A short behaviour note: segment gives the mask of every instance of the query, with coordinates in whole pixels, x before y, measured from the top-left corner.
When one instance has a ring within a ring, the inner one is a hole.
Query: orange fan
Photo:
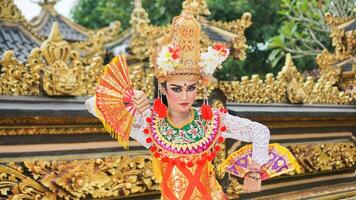
[[[115,57],[110,63],[105,66],[105,70],[100,80],[99,86],[96,89],[96,112],[99,118],[102,122],[106,130],[110,133],[113,138],[117,139],[120,144],[125,148],[127,148],[132,125],[134,117],[136,111],[133,106],[132,98],[134,95],[132,84],[129,78],[128,67],[126,62],[126,58],[122,55]]]

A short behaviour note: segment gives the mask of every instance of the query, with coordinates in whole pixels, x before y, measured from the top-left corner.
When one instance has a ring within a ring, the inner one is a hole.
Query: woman
[[[212,168],[211,161],[219,150],[224,138],[230,138],[247,142],[252,142],[253,149],[252,154],[252,159],[249,164],[249,169],[244,178],[243,190],[247,192],[256,192],[261,190],[261,166],[269,161],[268,150],[270,133],[266,126],[249,120],[228,114],[225,109],[212,109],[205,103],[200,110],[192,107],[197,95],[197,85],[199,81],[205,82],[227,57],[229,50],[220,45],[215,45],[213,48],[209,47],[206,53],[200,53],[200,27],[196,19],[190,13],[184,12],[179,16],[174,18],[170,38],[158,49],[157,54],[153,56],[153,64],[155,68],[155,74],[160,84],[160,92],[167,97],[168,109],[159,98],[155,100],[153,109],[149,109],[150,105],[147,96],[141,91],[136,91],[133,100],[134,107],[138,112],[132,125],[130,136],[149,149],[153,155],[153,162],[157,178],[161,179],[161,187],[162,199],[226,199],[221,187],[217,182]],[[95,115],[95,99],[92,98],[86,102],[89,111]]]

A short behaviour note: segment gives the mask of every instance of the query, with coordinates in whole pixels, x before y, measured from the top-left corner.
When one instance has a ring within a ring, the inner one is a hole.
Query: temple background
[[[117,53],[126,53],[130,67],[130,75],[136,88],[144,91],[153,99],[155,92],[154,76],[149,59],[159,40],[169,31],[171,25],[155,25],[150,22],[149,16],[140,0],[134,1],[129,23],[123,29],[120,21],[114,21],[107,26],[96,29],[84,27],[59,14],[54,8],[57,1],[38,1],[42,12],[30,21],[26,20],[11,0],[2,0],[0,4],[0,142],[0,198],[11,199],[110,199],[122,198],[136,199],[159,198],[159,186],[153,175],[149,152],[134,141],[130,141],[130,149],[125,151],[106,133],[99,121],[85,110],[84,101],[93,94],[105,64]],[[264,77],[257,74],[244,76],[237,80],[214,80],[208,89],[210,101],[215,107],[226,106],[230,113],[265,124],[271,131],[271,143],[278,142],[290,149],[302,167],[302,173],[292,173],[266,181],[259,193],[247,194],[241,193],[241,180],[229,175],[216,173],[230,199],[344,199],[356,196],[355,167],[356,155],[355,142],[356,126],[355,91],[356,79],[355,48],[356,44],[355,15],[336,17],[325,11],[323,19],[330,29],[331,50],[324,49],[313,59],[318,66],[318,76],[313,76],[298,70],[291,54],[285,54],[280,64],[279,73],[267,73]],[[254,26],[253,15],[247,12],[235,19],[227,21],[208,20],[210,11],[205,0],[187,0],[182,2],[182,9],[193,9],[202,27],[202,49],[216,42],[227,44],[232,52],[231,60],[248,60],[246,31]],[[225,144],[225,150],[214,162],[216,167],[230,153],[244,145],[240,142],[228,140]],[[200,90],[200,100],[204,93]]]

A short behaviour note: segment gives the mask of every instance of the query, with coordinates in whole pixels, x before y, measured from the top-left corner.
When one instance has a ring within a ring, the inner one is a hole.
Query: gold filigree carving
[[[148,13],[143,9],[141,0],[135,0],[135,6],[131,15],[130,23],[133,29],[137,32],[138,32],[143,28],[149,24],[150,24],[150,19],[149,21]]]
[[[226,191],[227,193],[228,199],[239,199],[239,194],[242,193],[242,186],[238,181],[237,179],[233,178],[231,178],[230,181],[230,183]]]
[[[351,104],[353,101],[353,97],[343,91],[339,91],[335,84],[338,80],[340,69],[331,65],[330,55],[326,50],[325,52],[316,59],[321,66],[321,76],[315,83],[311,76],[304,79],[304,78],[295,66],[291,58],[290,54],[287,54],[285,64],[281,71],[280,71],[275,79],[272,74],[267,74],[264,81],[260,80],[259,75],[253,75],[250,80],[247,76],[242,77],[240,82],[238,81],[222,81],[219,83],[219,87],[224,93],[229,101],[235,102],[254,103],[300,103],[323,104]]]
[[[3,21],[18,26],[19,24],[25,29],[32,34],[31,35],[30,37],[32,37],[36,40],[42,40],[45,38],[43,37],[38,35],[31,25],[24,17],[21,12],[14,3],[13,0],[1,0],[0,3],[0,21]]]
[[[182,6],[183,10],[191,12],[192,14],[197,16],[200,15],[209,15],[211,14],[208,8],[207,1],[205,0],[185,0],[182,4]]]
[[[85,125],[87,126],[75,126],[71,125],[65,126],[57,126],[54,125],[50,126],[42,126],[20,127],[17,126],[15,127],[8,126],[10,127],[1,127],[0,130],[0,135],[10,136],[11,135],[58,135],[79,134],[105,134],[107,133],[103,127],[99,125],[91,126]]]
[[[355,166],[356,158],[356,149],[354,144],[350,142],[345,142],[343,143],[335,143],[313,144],[295,144],[290,146],[289,148],[292,153],[301,165],[302,169],[302,173],[311,173],[315,172],[337,170],[351,168]]]
[[[70,124],[75,126],[77,125],[81,125],[85,124],[86,126],[101,125],[100,120],[96,119],[98,118],[90,117],[70,116],[66,115],[59,117],[61,116],[51,116],[39,115],[35,114],[37,115],[20,116],[16,116],[12,117],[8,116],[4,116],[0,117],[0,126],[6,127],[13,126],[47,126],[66,125]]]
[[[54,22],[49,38],[43,43],[41,47],[43,56],[48,66],[44,69],[43,88],[49,96],[58,95],[68,95],[79,96],[84,93],[82,84],[83,76],[83,68],[82,63],[79,59],[79,52],[74,51],[70,51],[70,47],[69,43],[63,40],[60,34],[58,23]],[[72,66],[67,65],[71,57],[72,62]]]
[[[48,39],[42,44],[41,48],[34,48],[29,56],[27,64],[20,63],[14,56],[14,51],[6,51],[1,62],[3,73],[0,77],[0,85],[1,87],[0,94],[7,95],[31,95],[35,96],[39,95],[43,92],[50,96],[59,95],[80,96],[83,95],[91,95],[94,93],[94,89],[98,83],[100,75],[103,69],[103,60],[100,56],[92,57],[89,62],[89,66],[85,66],[82,58],[77,51],[73,51],[71,45],[67,42],[63,40],[60,34],[57,22],[54,22],[51,33]]]
[[[318,63],[321,68],[327,68],[326,72],[337,77],[339,86],[354,97],[356,93],[353,88],[356,88],[355,79],[351,81],[350,82],[350,77],[355,77],[356,75],[354,70],[342,72],[341,65],[348,63],[352,64],[351,65],[356,63],[355,59],[356,49],[356,30],[352,29],[346,31],[345,27],[349,26],[356,21],[355,17],[334,17],[329,13],[325,13],[325,21],[329,26],[331,30],[330,36],[332,39],[332,44],[335,48],[335,53],[330,53],[325,50],[322,54],[318,55],[322,59],[327,58],[328,63]],[[333,68],[328,66],[332,65]]]
[[[233,38],[232,45],[233,50],[232,55],[236,58],[240,59],[241,60],[245,60],[246,58],[246,54],[245,50],[247,47],[246,43],[245,30],[252,25],[252,17],[250,13],[246,12],[246,14],[245,12],[241,18],[242,19],[237,19],[233,21],[229,22],[213,21],[210,23],[213,25],[232,32],[236,34],[236,37]]]
[[[20,10],[15,6],[12,0],[2,0],[2,2],[0,4],[0,20],[13,21],[22,21],[23,19],[23,17]]]
[[[342,17],[334,18],[330,13],[326,13],[325,16],[325,20],[329,26],[331,30],[330,36],[332,39],[332,44],[335,48],[335,54],[334,56],[336,61],[344,60],[348,58],[352,55],[352,51],[354,51],[353,47],[355,47],[353,44],[356,39],[355,36],[355,30],[346,31],[339,27],[342,23],[346,23],[348,21],[355,20],[351,17]]]
[[[145,63],[135,63],[137,64],[133,64],[130,68],[133,70],[130,73],[130,77],[132,81],[133,85],[133,86],[135,89],[144,91],[147,96],[151,99],[153,99],[154,95],[154,85],[152,84],[154,81],[154,72],[151,68],[147,69],[147,67],[144,67]]]
[[[22,168],[17,166],[13,163],[9,163],[9,166],[0,165],[0,197],[7,197],[7,199],[15,200],[20,199],[38,199],[55,200],[56,198],[54,194],[51,194],[47,188],[42,185],[38,183],[33,179],[24,175]]]
[[[109,43],[117,39],[118,39],[121,27],[121,22],[119,21],[115,21],[111,23],[110,24],[110,25],[106,27],[104,27],[98,30],[97,32],[99,32],[103,33],[104,41],[105,44]]]
[[[11,95],[15,96],[22,95],[39,95],[39,74],[41,69],[34,64],[35,60],[27,65],[22,64],[16,59],[12,50],[8,50],[4,54],[1,62],[3,74],[0,75],[0,94],[5,95]],[[38,53],[38,49],[34,49],[30,54],[29,58],[35,57]]]
[[[35,161],[29,160],[22,162],[20,168],[12,163],[12,168],[0,165],[0,197],[4,196],[19,197],[45,197],[48,199],[54,199],[58,198],[63,199],[98,198],[113,197],[126,197],[135,194],[143,194],[147,192],[160,190],[158,182],[154,179],[150,157],[145,155],[139,155],[137,156],[124,156],[110,157],[82,160],[56,160],[52,161],[44,160]],[[24,189],[25,187],[30,189]]]
[[[72,48],[77,51],[81,52],[82,56],[83,63],[86,65],[91,65],[89,64],[93,63],[93,59],[99,59],[98,57],[104,58],[106,53],[104,45],[109,43],[117,39],[118,39],[119,34],[121,25],[121,21],[115,21],[111,23],[110,24],[110,25],[94,31],[90,31],[90,32],[86,34],[88,35],[88,39],[83,41],[71,43]],[[102,62],[101,65],[103,64]]]

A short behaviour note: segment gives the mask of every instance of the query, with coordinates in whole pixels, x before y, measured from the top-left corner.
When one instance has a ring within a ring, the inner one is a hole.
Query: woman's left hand
[[[259,192],[261,189],[261,178],[260,174],[257,174],[257,177],[259,177],[259,179],[252,178],[251,176],[247,174],[244,179],[244,181],[242,189],[243,191],[251,193],[252,192]],[[261,165],[259,165],[256,161],[252,160],[250,164],[250,168],[259,170],[261,169]],[[255,173],[259,173],[257,172],[252,172]]]
[[[259,192],[261,189],[261,179],[255,180],[257,179],[252,178],[249,176],[245,176],[243,185],[242,190],[249,193],[254,192]]]

